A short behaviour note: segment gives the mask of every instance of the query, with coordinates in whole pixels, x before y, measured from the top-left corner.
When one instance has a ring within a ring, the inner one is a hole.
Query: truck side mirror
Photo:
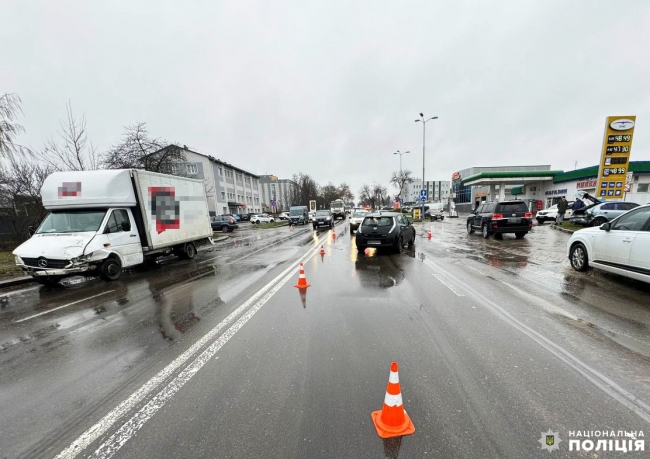
[[[127,232],[131,230],[131,226],[130,222],[122,222],[121,225],[122,230],[126,232]]]
[[[35,227],[33,226],[29,226],[28,229],[29,235],[30,237],[34,235],[36,231]]]

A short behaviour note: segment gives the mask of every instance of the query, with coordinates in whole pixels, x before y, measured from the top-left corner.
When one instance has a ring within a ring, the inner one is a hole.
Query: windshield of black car
[[[316,216],[328,216],[330,215],[330,211],[321,210],[316,212]]]
[[[37,231],[38,234],[49,233],[97,232],[106,214],[106,210],[63,210],[59,211],[52,211],[45,219]]]
[[[362,226],[381,227],[390,226],[394,223],[392,217],[366,217],[363,221]]]
[[[521,202],[515,203],[500,203],[497,209],[500,213],[506,214],[520,212],[528,212],[528,209],[525,203]]]

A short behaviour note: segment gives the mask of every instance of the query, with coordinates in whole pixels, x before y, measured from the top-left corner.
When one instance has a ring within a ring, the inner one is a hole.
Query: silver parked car
[[[609,201],[607,202],[602,202],[588,207],[583,210],[574,212],[574,214],[569,221],[573,224],[585,226],[593,226],[598,227],[603,224],[639,206],[639,204],[630,202],[617,201],[615,202]]]

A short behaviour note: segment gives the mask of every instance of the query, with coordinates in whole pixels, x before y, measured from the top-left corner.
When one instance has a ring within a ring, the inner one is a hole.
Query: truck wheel
[[[106,281],[114,281],[118,279],[121,275],[122,271],[122,267],[120,261],[115,258],[108,258],[101,264],[99,270],[101,278]]]
[[[192,259],[194,258],[196,254],[196,249],[193,243],[187,243],[181,255],[181,258],[186,259]]]

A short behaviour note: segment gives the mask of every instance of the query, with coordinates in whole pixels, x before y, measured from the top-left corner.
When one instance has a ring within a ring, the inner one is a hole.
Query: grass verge
[[[20,277],[22,274],[22,270],[15,263],[15,259],[14,255],[10,252],[6,251],[0,251],[0,279],[7,279],[16,277]]]

